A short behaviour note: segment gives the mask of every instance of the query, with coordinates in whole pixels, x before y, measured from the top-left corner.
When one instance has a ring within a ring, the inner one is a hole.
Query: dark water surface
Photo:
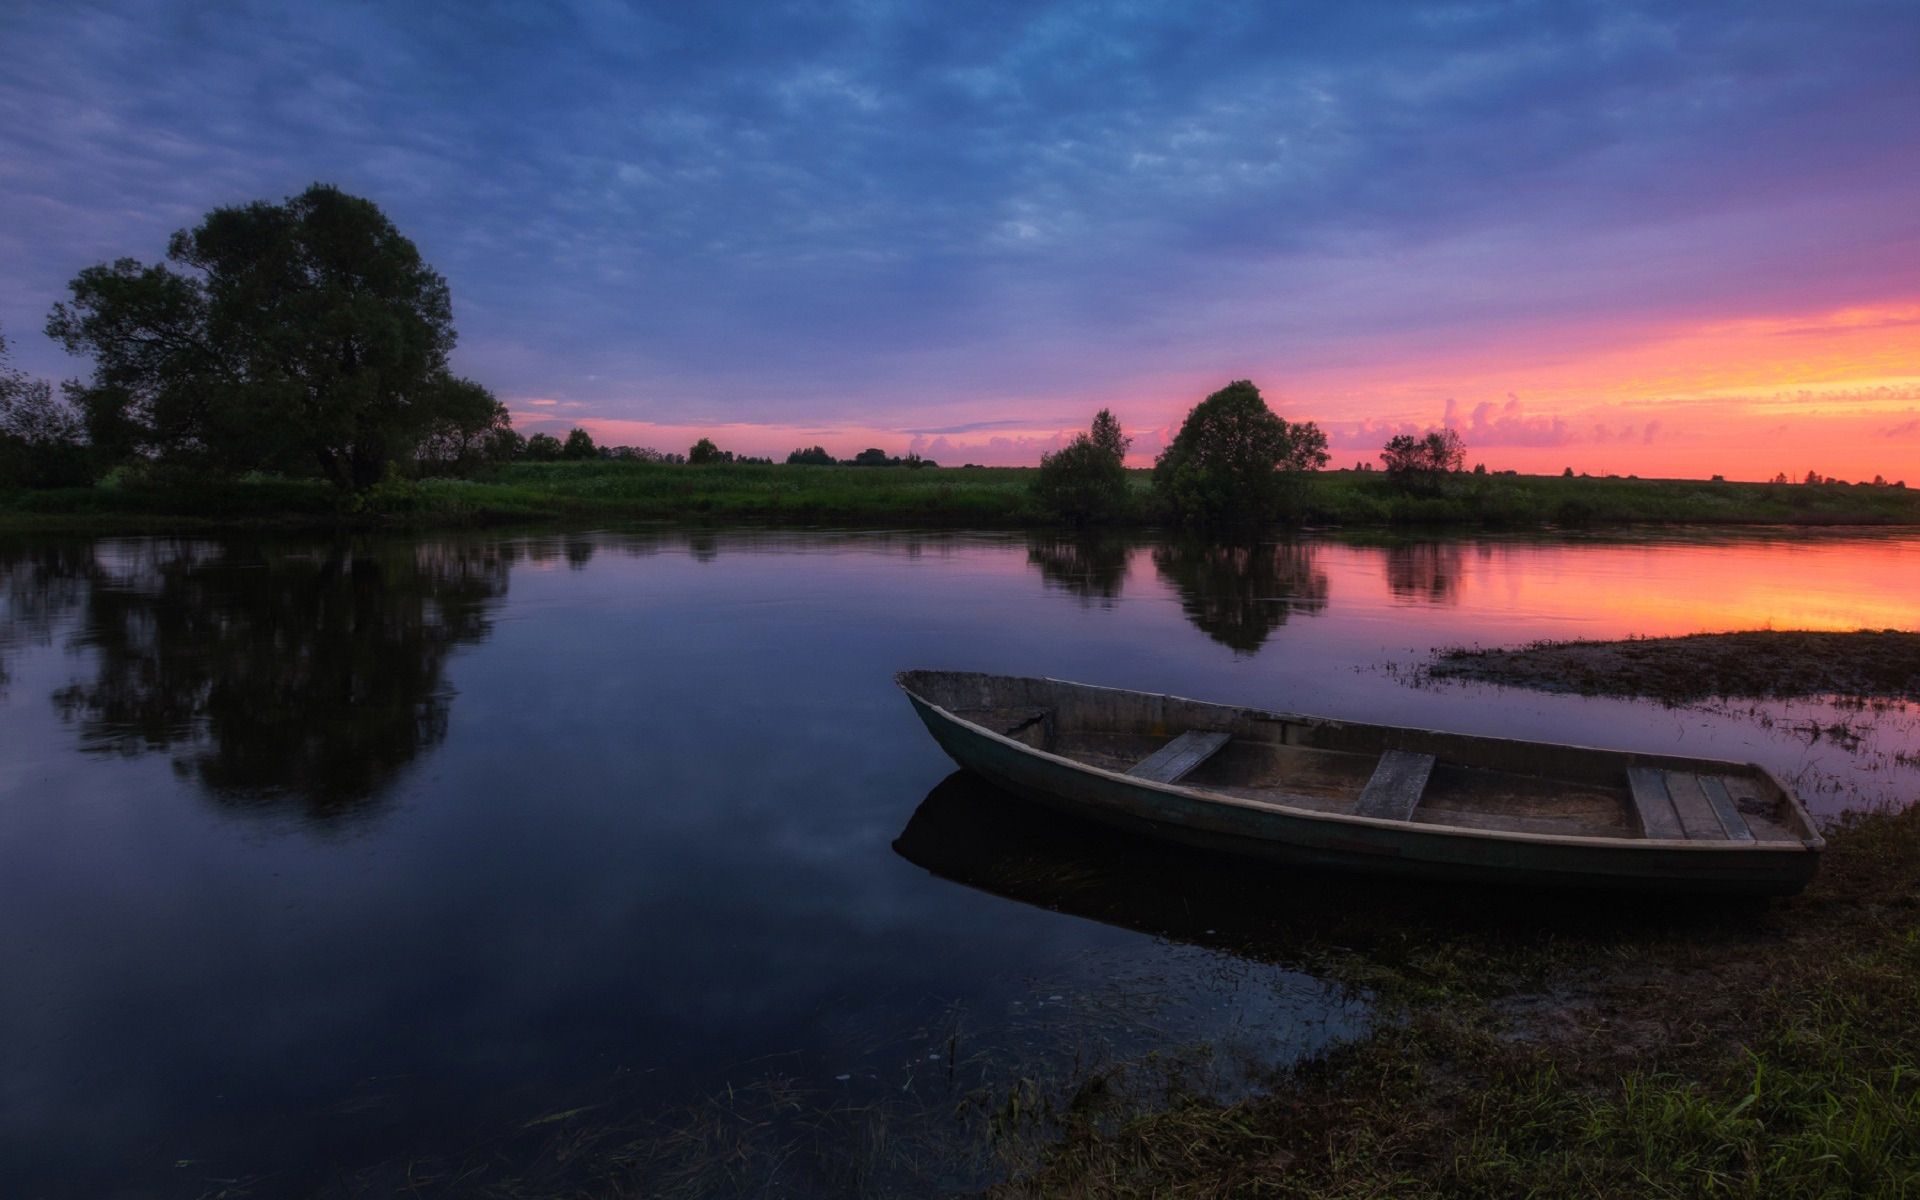
[[[1665,536],[1660,538],[1215,545],[1045,536],[654,531],[509,538],[11,540],[0,549],[0,1195],[55,1196],[344,1195],[418,1154],[441,1162],[556,1111],[582,1108],[615,1119],[694,1108],[778,1080],[846,1110],[910,1097],[941,1114],[1031,1076],[1199,1046],[1198,1085],[1227,1094],[1365,1024],[1364,1004],[1252,942],[1364,886],[1338,878],[1288,882],[1120,846],[1071,827],[1030,827],[950,767],[889,680],[908,666],[1041,674],[1354,719],[1760,761],[1797,781],[1816,811],[1914,799],[1920,748],[1913,712],[1807,703],[1686,707],[1408,682],[1433,646],[1748,628],[1915,627],[1920,618],[1920,541],[1908,536]],[[781,1191],[860,1191],[885,1171],[836,1167],[823,1159],[782,1165]],[[930,1156],[928,1190],[982,1178]]]

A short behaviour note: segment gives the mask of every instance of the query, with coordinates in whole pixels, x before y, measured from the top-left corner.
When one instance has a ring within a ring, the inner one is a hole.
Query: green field
[[[251,478],[228,481],[133,479],[86,488],[0,491],[0,528],[113,532],[216,527],[437,527],[575,520],[663,519],[786,524],[899,524],[1011,528],[1052,523],[1029,499],[1030,468],[922,468],[729,464],[692,466],[605,461],[519,463],[467,480],[393,481],[357,496],[345,496],[320,481]],[[1351,527],[1412,525],[1504,528],[1659,523],[1851,525],[1920,525],[1920,489],[1839,484],[1765,484],[1619,478],[1459,474],[1448,478],[1436,494],[1408,494],[1378,472],[1319,472],[1308,483],[1297,518],[1306,525]],[[1144,470],[1131,471],[1131,508],[1116,523],[1147,526],[1164,521]]]

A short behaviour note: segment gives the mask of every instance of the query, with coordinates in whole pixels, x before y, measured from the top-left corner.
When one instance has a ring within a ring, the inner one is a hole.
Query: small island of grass
[[[1850,631],[1749,631],[1607,641],[1542,642],[1517,649],[1452,649],[1441,652],[1428,670],[1430,676],[1584,694],[1653,698],[1668,703],[1735,697],[1760,699],[1842,695],[1866,699],[1920,701],[1920,632],[1889,629]]]

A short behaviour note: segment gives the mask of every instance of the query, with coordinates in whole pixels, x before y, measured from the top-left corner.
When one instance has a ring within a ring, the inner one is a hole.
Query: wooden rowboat
[[[895,676],[929,730],[954,761],[1019,797],[1179,842],[1281,862],[1487,883],[1706,892],[1793,893],[1815,873],[1824,843],[1794,792],[1762,766],[1687,757],[1625,752],[1338,721],[1053,680],[943,671],[908,671]]]

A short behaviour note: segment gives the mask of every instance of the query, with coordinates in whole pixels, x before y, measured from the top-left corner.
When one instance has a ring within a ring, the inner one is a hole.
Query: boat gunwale
[[[1124,785],[1166,792],[1202,802],[1255,811],[1274,812],[1309,821],[1330,822],[1405,834],[1434,835],[1478,841],[1494,840],[1533,845],[1556,845],[1638,851],[1650,850],[1713,854],[1746,854],[1821,853],[1826,844],[1816,830],[1810,837],[1754,842],[1649,839],[1643,835],[1626,838],[1474,828],[1429,822],[1401,821],[1291,806],[1182,785],[1163,783],[1115,771],[1034,747],[961,717],[908,686],[904,677],[918,672],[901,671],[894,676],[895,683],[915,701],[940,714],[942,718],[1026,754]],[[1007,679],[1037,679],[1044,682],[1216,708],[1236,708],[1220,703],[1047,677],[998,676],[979,672],[944,672]],[[1814,823],[1794,792],[1769,769],[1758,763],[1733,763],[1727,760],[1691,759],[1694,763],[1711,762],[1754,769],[1774,785],[1807,829],[1814,830]],[[1420,730],[1482,741],[1554,746],[1614,756],[1656,759],[1682,756],[1645,755],[1600,747]],[[1242,714],[1262,720],[1362,724],[1298,713],[1283,713],[1241,707]],[[1367,726],[1372,728],[1409,729],[1413,727]]]

